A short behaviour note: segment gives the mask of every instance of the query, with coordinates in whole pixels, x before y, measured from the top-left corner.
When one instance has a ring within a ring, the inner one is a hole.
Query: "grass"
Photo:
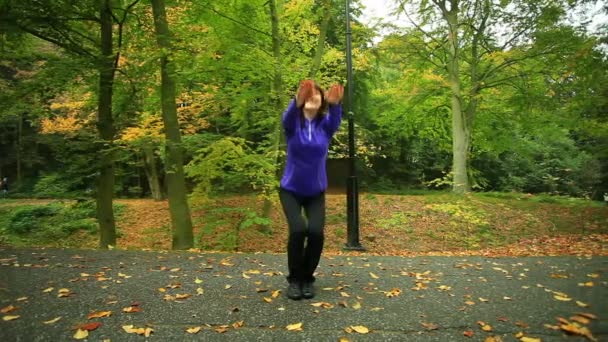
[[[498,253],[509,254],[541,253],[550,254],[554,251],[561,253],[608,253],[608,207],[602,203],[544,195],[534,195],[506,193],[477,193],[464,196],[458,196],[445,192],[430,191],[413,195],[393,195],[374,193],[362,193],[360,197],[360,233],[362,244],[371,252],[379,254],[438,253]],[[257,197],[248,195],[243,196],[229,195],[215,197],[206,201],[191,203],[196,247],[205,250],[257,252],[284,252],[287,235],[286,223],[278,200],[272,208],[268,227],[272,234],[259,230],[258,222],[268,222],[258,216],[263,203]],[[118,210],[117,227],[123,233],[117,244],[122,248],[171,249],[171,228],[167,202],[157,202],[150,200],[118,200]],[[57,226],[81,219],[68,210],[50,220],[46,217],[40,222],[47,234],[11,234],[5,228],[10,222],[11,213],[24,208],[48,205],[49,201],[41,202],[26,200],[0,200],[0,238],[2,243],[17,246],[96,246],[97,235],[92,232],[77,228],[79,223],[65,226],[70,232],[59,236],[52,234],[51,223]],[[347,235],[346,224],[346,201],[344,195],[327,195],[326,238],[325,249],[326,253],[341,253]],[[52,204],[69,208],[73,202],[65,201]]]

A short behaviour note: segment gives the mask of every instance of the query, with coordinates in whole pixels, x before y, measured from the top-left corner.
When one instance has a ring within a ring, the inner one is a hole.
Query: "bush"
[[[45,218],[52,217],[61,211],[62,207],[56,204],[50,204],[43,206],[27,206],[18,208],[12,213],[8,227],[8,232],[16,234],[26,234],[37,228],[41,227],[40,221]]]
[[[78,192],[74,190],[74,185],[72,181],[67,177],[63,177],[55,173],[42,176],[37,182],[34,187],[33,191],[35,196],[41,198],[67,198],[77,196]]]

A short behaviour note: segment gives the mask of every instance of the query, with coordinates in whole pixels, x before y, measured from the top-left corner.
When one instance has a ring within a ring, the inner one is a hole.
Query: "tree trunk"
[[[21,157],[23,145],[23,115],[21,112],[18,117],[17,127],[16,152],[16,179],[15,188],[18,189],[20,188],[22,181],[22,157]]]
[[[271,150],[275,156],[274,169],[274,173],[279,178],[279,167],[281,159],[279,151],[283,135],[281,127],[281,120],[280,113],[284,110],[283,105],[282,96],[283,90],[282,73],[281,69],[282,65],[281,44],[279,22],[279,18],[276,5],[276,0],[269,0],[272,32],[272,41],[274,64],[274,71],[271,97],[272,95],[273,110],[277,117],[275,121],[273,142],[271,148]],[[270,198],[265,198],[262,210],[262,217],[268,218],[272,209],[273,204]],[[257,228],[262,232],[269,233],[271,228],[266,225],[262,225]]]
[[[113,143],[114,133],[112,113],[112,93],[114,73],[112,50],[112,25],[111,0],[100,0],[101,54],[99,65],[99,89],[97,127],[103,145],[100,150],[100,168],[97,183],[97,218],[99,223],[100,239],[99,247],[105,249],[116,244],[116,237],[115,224],[112,203],[115,179],[114,174],[114,160]]]
[[[463,100],[462,102],[460,71],[459,64],[458,37],[458,0],[453,0],[450,12],[443,8],[444,17],[448,23],[449,29],[449,43],[447,69],[448,71],[448,78],[451,91],[452,126],[453,146],[453,192],[463,194],[469,191],[469,185],[467,169],[470,134],[467,129],[467,121],[462,108]]]
[[[163,199],[159,178],[158,170],[157,168],[156,157],[153,146],[147,144],[143,146],[143,158],[144,168],[146,176],[153,200],[159,201]]]
[[[160,58],[162,115],[164,124],[166,141],[165,150],[165,168],[169,205],[173,231],[172,249],[188,249],[193,247],[193,232],[189,206],[187,201],[183,161],[183,150],[177,114],[176,97],[176,88],[174,78],[174,67],[169,58],[172,48],[169,29],[166,17],[164,0],[152,0],[152,6],[157,42],[162,54]]]
[[[320,28],[320,31],[314,57],[308,75],[309,79],[313,79],[317,73],[320,67],[322,61],[322,57],[324,53],[325,41],[329,24],[331,17],[331,0],[326,0],[324,3],[324,11],[322,20]]]

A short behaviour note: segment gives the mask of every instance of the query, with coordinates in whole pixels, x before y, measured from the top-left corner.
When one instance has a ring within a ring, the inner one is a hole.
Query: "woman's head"
[[[315,116],[324,114],[328,106],[323,89],[316,83],[314,83],[314,87],[311,96],[304,102],[303,109],[306,112]]]

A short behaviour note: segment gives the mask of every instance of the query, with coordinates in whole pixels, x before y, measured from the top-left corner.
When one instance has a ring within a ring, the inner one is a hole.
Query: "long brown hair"
[[[321,104],[317,112],[317,114],[313,120],[321,120],[326,114],[329,105],[325,97],[325,93],[318,83],[314,82],[314,88],[320,93],[321,99]],[[305,118],[303,113],[303,109],[305,105],[305,103],[304,103],[300,106],[301,118],[301,123],[303,127]]]

